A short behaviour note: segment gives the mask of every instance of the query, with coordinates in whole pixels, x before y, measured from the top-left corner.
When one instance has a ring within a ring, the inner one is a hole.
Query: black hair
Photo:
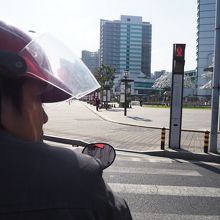
[[[4,97],[11,100],[12,103],[14,107],[17,111],[19,113],[21,113],[21,107],[23,102],[23,98],[22,87],[25,81],[24,77],[22,77],[19,79],[14,80],[7,78],[3,77],[1,78],[0,79],[0,108],[2,104],[2,103],[1,99]]]
[[[23,76],[26,71],[27,67],[25,60],[20,56],[17,54],[13,52],[5,51],[0,51],[0,115],[1,115],[2,100],[1,99],[4,97],[11,100],[13,105],[18,112],[21,113],[21,108],[23,99],[22,92],[22,86],[25,80]]]

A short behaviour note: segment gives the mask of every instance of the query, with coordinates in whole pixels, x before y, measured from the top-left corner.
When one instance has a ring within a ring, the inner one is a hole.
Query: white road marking
[[[122,156],[118,157],[116,155],[116,161],[125,161],[140,162],[150,162],[155,163],[157,162],[170,163],[174,162],[174,160],[169,158],[160,158],[144,157],[120,157]]]
[[[218,163],[213,162],[197,161],[188,160],[180,159],[174,159],[161,157],[147,156],[146,155],[141,157],[129,157],[118,155],[118,158],[116,155],[116,161],[123,161],[142,162],[159,163],[169,163],[178,162],[183,163],[200,164],[204,164],[217,167],[217,168],[219,167],[220,169],[220,164]]]
[[[178,196],[185,196],[206,197],[213,197],[215,198],[220,197],[220,188],[210,187],[199,187],[181,186],[177,186],[157,185],[148,185],[134,184],[130,184],[108,183],[114,192],[123,193],[127,193],[127,194],[131,193],[136,194],[159,195]]]
[[[115,167],[113,166],[108,168],[103,172],[116,173],[124,173],[141,174],[145,174],[162,175],[169,175],[186,176],[202,176],[200,173],[194,170],[190,170],[172,169],[166,169],[148,168],[142,168],[120,167]]]
[[[143,220],[153,220],[151,219],[158,220],[165,220],[163,219],[170,220],[204,220],[219,220],[220,218],[220,216],[212,215],[209,216],[205,215],[187,215],[169,214],[165,213],[161,214],[153,213],[142,213],[132,212],[132,216],[134,219]]]

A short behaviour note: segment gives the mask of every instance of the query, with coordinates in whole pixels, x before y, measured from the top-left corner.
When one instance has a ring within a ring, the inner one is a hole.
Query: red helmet
[[[17,77],[25,77],[23,76],[34,77],[48,83],[48,87],[43,95],[43,102],[56,102],[65,100],[71,97],[80,98],[87,94],[88,94],[100,87],[93,75],[79,58],[78,58],[69,50],[64,45],[48,34],[44,34],[33,40],[31,37],[19,29],[0,21],[0,69],[7,69],[7,71],[0,71],[0,78],[2,73],[7,74],[12,74],[14,65],[19,71],[23,70],[22,74],[19,73]],[[18,65],[19,63],[24,65]]]

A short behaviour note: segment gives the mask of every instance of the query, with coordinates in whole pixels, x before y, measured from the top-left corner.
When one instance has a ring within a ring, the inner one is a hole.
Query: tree
[[[157,79],[156,80],[153,86],[151,87],[155,88],[166,89],[170,89],[171,87],[172,77],[172,73],[167,72],[161,76]],[[190,77],[186,75],[184,77],[184,88],[195,88],[195,86]]]
[[[212,88],[212,84],[213,70],[213,66],[211,66],[205,69],[204,70],[203,75],[202,73],[202,78],[206,79],[207,82],[202,86],[198,88],[201,89],[210,89]]]
[[[110,83],[109,84],[110,89],[111,88],[113,87],[113,83],[114,77],[115,69],[110,66],[106,65],[102,64],[104,65],[102,65],[98,68],[96,70],[94,74],[95,77],[101,86],[101,90],[103,90],[106,82]]]

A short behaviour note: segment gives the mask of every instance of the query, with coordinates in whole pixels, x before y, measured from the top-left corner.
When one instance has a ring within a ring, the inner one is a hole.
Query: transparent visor
[[[97,81],[93,75],[83,62],[70,50],[59,41],[49,34],[46,33],[41,35],[37,38],[30,42],[27,46],[22,49],[19,53],[25,60],[27,63],[28,70],[27,68],[28,75],[29,74],[40,79],[61,90],[73,97],[78,99],[94,91],[100,87],[99,83]]]

